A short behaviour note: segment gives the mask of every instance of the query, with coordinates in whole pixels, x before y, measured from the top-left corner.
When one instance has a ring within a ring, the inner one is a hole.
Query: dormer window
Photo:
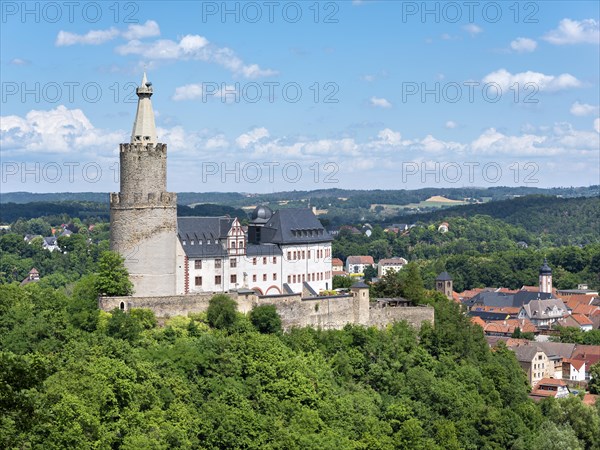
[[[183,247],[184,246],[186,246],[186,242],[184,239],[182,242]]]

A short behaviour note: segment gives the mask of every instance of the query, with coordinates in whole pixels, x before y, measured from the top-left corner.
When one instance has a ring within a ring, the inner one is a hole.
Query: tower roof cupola
[[[154,114],[151,101],[150,99],[153,93],[152,83],[147,81],[146,73],[144,72],[143,78],[140,86],[135,90],[138,97],[138,103],[136,116],[131,137],[131,143],[156,144],[158,140],[156,131]]]
[[[543,275],[552,275],[552,270],[548,264],[547,261],[547,259],[544,259],[544,263],[543,264],[540,268],[539,272],[540,276]]]

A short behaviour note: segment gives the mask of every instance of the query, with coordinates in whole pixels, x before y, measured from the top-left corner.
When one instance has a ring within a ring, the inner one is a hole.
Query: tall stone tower
[[[544,259],[544,262],[539,271],[539,292],[548,293],[552,293],[552,270],[548,265],[546,259]]]
[[[445,272],[440,273],[436,279],[436,290],[444,294],[448,298],[452,301],[453,295],[453,280],[447,271],[443,271]]]
[[[155,296],[176,294],[176,247],[177,225],[176,193],[166,192],[167,150],[166,144],[158,143],[151,100],[153,90],[144,73],[141,85],[135,90],[138,97],[137,112],[129,145],[120,143],[120,192],[110,194],[110,248],[123,256],[134,287],[134,296]]]

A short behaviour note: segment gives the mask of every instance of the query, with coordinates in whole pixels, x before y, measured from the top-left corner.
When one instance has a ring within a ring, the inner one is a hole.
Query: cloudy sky
[[[169,190],[266,192],[324,188],[399,189],[432,186],[580,186],[600,183],[600,87],[599,10],[597,2],[417,2],[364,0],[336,2],[2,2],[1,53],[2,90],[0,131],[2,191],[118,191],[118,144],[129,141],[136,105],[135,89],[145,69],[156,93],[152,98],[160,142],[168,143]]]

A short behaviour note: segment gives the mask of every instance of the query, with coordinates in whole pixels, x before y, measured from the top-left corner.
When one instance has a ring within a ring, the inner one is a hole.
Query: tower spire
[[[153,93],[152,83],[147,81],[146,72],[144,72],[141,84],[136,90],[138,98],[138,103],[136,116],[131,137],[131,143],[156,144],[158,139],[157,138],[154,115],[151,101],[150,99]]]

